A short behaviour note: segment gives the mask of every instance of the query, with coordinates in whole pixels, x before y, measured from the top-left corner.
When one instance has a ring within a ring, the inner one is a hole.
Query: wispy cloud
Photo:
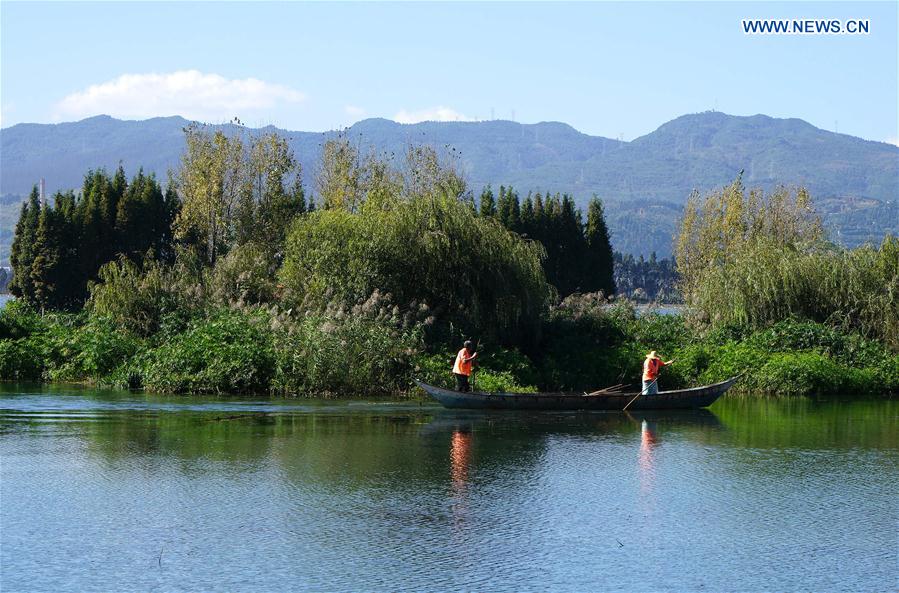
[[[303,93],[282,85],[270,83],[253,78],[229,79],[217,74],[200,72],[195,69],[166,73],[125,74],[111,80],[68,95],[56,104],[54,116],[57,120],[104,114],[122,118],[145,118],[157,116],[180,115],[190,119],[205,121],[222,121],[237,116],[244,118],[254,113],[287,103],[294,104],[302,102],[306,97]]]
[[[404,110],[399,111],[393,118],[396,122],[406,124],[416,123],[424,121],[474,121],[474,118],[469,117],[451,108],[442,106],[439,106],[412,112]]]
[[[14,110],[14,103],[4,103],[0,105],[0,128],[9,121]]]
[[[354,118],[361,118],[365,116],[367,112],[364,108],[353,105],[346,105],[344,109],[345,113],[350,116]]]

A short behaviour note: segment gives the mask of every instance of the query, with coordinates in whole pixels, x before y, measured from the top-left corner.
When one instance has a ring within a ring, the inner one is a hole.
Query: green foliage
[[[248,242],[236,247],[216,263],[211,281],[211,296],[220,304],[239,303],[257,304],[273,302],[278,288],[275,279],[277,267],[270,256],[270,250],[254,242]]]
[[[422,349],[421,332],[416,325],[404,327],[397,310],[381,311],[380,307],[370,304],[368,308],[362,307],[349,311],[339,308],[317,315],[307,315],[295,320],[288,316],[276,321],[276,372],[272,385],[274,392],[292,395],[325,394],[362,395],[404,392],[411,385],[412,357]],[[366,302],[375,303],[380,299],[376,297]]]
[[[499,348],[487,354],[481,350],[478,355],[478,365],[475,372],[473,388],[478,391],[516,393],[537,392],[536,384],[537,371],[529,359],[516,351]],[[452,366],[456,353],[449,351],[444,351],[436,353],[418,355],[413,359],[415,377],[429,384],[452,389],[454,385]]]
[[[424,196],[396,202],[381,209],[364,209],[359,215],[336,209],[317,212],[297,220],[288,238],[285,261],[279,276],[292,303],[319,310],[333,300],[349,305],[365,298],[377,289],[390,294],[401,308],[406,310],[425,302],[441,324],[452,324],[466,333],[490,336],[513,342],[535,331],[542,311],[551,297],[551,289],[546,283],[540,264],[541,248],[505,230],[494,219],[477,217],[464,203],[454,198]]]
[[[623,304],[611,310],[607,308],[607,302],[601,293],[577,294],[568,297],[558,306],[552,309],[544,326],[538,352],[534,359],[539,361],[541,373],[540,387],[546,389],[581,390],[594,389],[599,386],[629,382],[641,360],[640,347],[627,339],[623,330],[634,318],[633,308]]]
[[[275,355],[271,332],[268,328],[269,317],[262,313],[244,314],[225,310],[211,312],[209,318],[193,320],[186,331],[172,336],[158,347],[140,354],[117,372],[117,382],[132,385],[139,384],[151,391],[181,393],[246,393],[267,391],[276,371]]]
[[[766,393],[777,393],[781,395],[827,395],[840,394],[848,384],[842,368],[833,360],[817,352],[796,352],[792,353],[776,353],[769,358],[754,377],[757,389]],[[850,381],[853,387],[863,387],[854,381]]]
[[[782,188],[766,196],[758,191],[745,192],[739,177],[731,186],[702,198],[694,194],[686,207],[678,240],[677,257],[684,295],[690,307],[711,324],[740,324],[759,329],[788,318],[806,319],[856,331],[899,350],[899,239],[887,235],[879,249],[867,245],[848,252],[824,243],[820,220],[812,209],[810,195],[801,189],[794,193]]]
[[[487,392],[526,393],[536,392],[537,388],[533,385],[521,385],[511,371],[491,371],[486,369],[477,371],[474,377],[474,389]]]
[[[90,285],[91,297],[86,307],[92,316],[109,319],[117,326],[141,336],[151,336],[161,329],[165,319],[183,318],[195,315],[202,309],[205,301],[205,292],[202,269],[189,251],[184,251],[173,267],[149,258],[139,265],[125,258],[103,265],[98,275],[99,281]]]
[[[171,225],[178,201],[171,192],[164,194],[153,176],[145,176],[142,171],[128,184],[121,166],[111,179],[104,170],[87,172],[80,196],[72,192],[57,193],[50,204],[40,204],[35,188],[28,203],[24,205],[16,229],[11,260],[15,277],[9,289],[21,299],[45,310],[76,310],[85,300],[88,282],[95,279],[101,266],[121,254],[137,261],[150,249],[160,256],[167,256],[171,250]]]
[[[6,339],[0,340],[0,380],[37,380],[41,379],[44,367],[43,346],[38,339],[22,338],[20,339]]]
[[[15,339],[22,338],[41,331],[45,326],[44,319],[27,303],[18,299],[7,302],[5,306],[0,309],[0,340]]]
[[[806,321],[785,320],[769,328],[754,334],[749,338],[749,343],[764,350],[784,352],[802,350],[816,350],[845,364],[859,367],[872,365],[889,358],[889,354],[881,344],[863,338],[857,334],[844,332],[832,326]]]
[[[79,381],[89,379],[95,382],[100,382],[115,369],[125,363],[141,349],[143,343],[131,334],[124,332],[109,320],[103,319],[90,319],[87,323],[68,326],[55,326],[49,336],[53,357],[53,364],[46,374],[50,380]]]

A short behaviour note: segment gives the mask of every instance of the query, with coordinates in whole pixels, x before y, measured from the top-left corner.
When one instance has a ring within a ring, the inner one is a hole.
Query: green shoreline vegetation
[[[672,284],[673,264],[613,257],[601,201],[590,200],[585,215],[568,195],[529,194],[523,201],[512,188],[484,189],[477,200],[466,187],[451,152],[443,159],[431,148],[411,147],[403,158],[361,153],[346,137],[326,142],[315,172],[314,197],[305,194],[301,167],[278,135],[229,136],[194,125],[186,130],[186,152],[165,190],[153,176],[89,171],[80,193],[61,193],[44,206],[34,191],[21,212],[11,252],[13,300],[0,313],[0,379],[84,382],[173,393],[268,393],[293,396],[414,394],[412,377],[449,386],[452,355],[465,337],[480,340],[479,390],[579,390],[620,383],[637,383],[644,353],[653,349],[678,360],[663,376],[664,389],[710,383],[745,372],[738,390],[750,394],[891,396],[899,390],[899,240],[887,236],[880,246],[843,250],[828,242],[805,190],[746,191],[739,176],[731,186],[689,199],[674,254],[680,283]],[[683,297],[689,313],[683,315],[637,314],[633,300],[615,297],[614,265],[629,269],[628,295],[641,286],[643,270],[661,270],[663,294]]]

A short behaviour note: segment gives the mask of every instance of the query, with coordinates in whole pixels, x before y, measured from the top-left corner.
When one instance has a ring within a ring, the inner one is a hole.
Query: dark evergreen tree
[[[498,203],[498,216],[503,225],[507,228],[514,231],[519,232],[521,227],[520,214],[520,206],[518,194],[510,186],[503,194]]]
[[[11,288],[18,297],[44,309],[75,308],[87,298],[87,283],[96,278],[99,267],[122,254],[138,262],[149,252],[169,260],[172,256],[172,223],[177,213],[178,199],[173,189],[163,193],[154,176],[146,176],[141,170],[129,185],[121,168],[111,180],[103,170],[87,172],[80,196],[70,192],[55,194],[51,205],[41,206],[36,187],[23,207],[16,228],[11,259],[14,266],[16,280]],[[111,204],[115,204],[115,212],[110,214]]]
[[[480,196],[480,203],[479,212],[482,217],[494,217],[497,213],[496,202],[491,188],[489,185],[485,187]]]
[[[13,278],[9,286],[10,293],[28,302],[33,302],[33,284],[31,278],[31,268],[35,258],[35,242],[38,229],[41,210],[40,196],[36,184],[32,190],[28,200],[22,207],[19,220],[16,225],[14,237],[11,249],[11,263],[13,271]]]
[[[600,290],[609,295],[615,293],[614,268],[613,255],[602,202],[594,195],[588,205],[587,221],[585,233],[588,255],[589,283],[584,287],[584,291],[595,291]]]
[[[538,192],[535,196],[534,200],[533,217],[533,226],[532,230],[536,236],[543,225],[544,214],[544,206],[541,194]]]
[[[534,204],[532,196],[529,194],[520,207],[520,232],[525,235],[531,236],[534,224]]]
[[[63,258],[62,231],[59,221],[59,214],[52,207],[42,207],[40,213],[37,231],[35,236],[34,249],[35,257],[32,263],[30,274],[32,286],[32,297],[28,300],[42,310],[63,308],[64,303],[60,302],[66,295],[60,291],[61,286]]]

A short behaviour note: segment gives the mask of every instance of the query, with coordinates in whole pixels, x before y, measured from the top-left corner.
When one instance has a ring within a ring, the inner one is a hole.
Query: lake
[[[814,402],[808,400],[725,398],[706,411],[638,413],[454,413],[419,403],[170,397],[66,387],[37,387],[0,385],[0,497],[0,588],[4,591],[469,591],[894,591],[897,586],[897,508],[899,476],[899,405],[894,401]]]

